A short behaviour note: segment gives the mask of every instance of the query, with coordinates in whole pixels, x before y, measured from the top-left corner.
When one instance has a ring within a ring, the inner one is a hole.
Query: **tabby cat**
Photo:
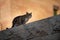
[[[24,15],[15,17],[12,22],[12,27],[17,26],[24,24],[32,17],[32,13],[25,12],[27,13]]]

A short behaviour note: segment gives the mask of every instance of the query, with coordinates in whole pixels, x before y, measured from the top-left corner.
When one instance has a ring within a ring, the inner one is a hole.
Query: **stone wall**
[[[16,26],[13,28],[7,29],[3,31],[0,32],[0,40],[60,40],[60,37],[59,39],[60,36],[59,37],[60,34],[60,33],[54,31],[52,30],[58,28],[60,30],[59,26],[60,28],[60,15],[58,15],[56,16],[47,18],[47,19],[40,20],[27,24],[21,25],[16,27]]]

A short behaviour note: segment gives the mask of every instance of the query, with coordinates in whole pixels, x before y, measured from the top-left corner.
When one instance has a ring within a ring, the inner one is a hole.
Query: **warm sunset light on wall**
[[[0,22],[2,25],[3,26],[2,29],[6,29],[7,27],[10,28],[12,24],[12,20],[15,19],[13,18],[17,16],[26,14],[26,12],[30,12],[28,13],[32,12],[32,17],[27,23],[33,22],[39,20],[40,20],[53,16],[53,5],[56,5],[54,4],[59,5],[60,8],[60,0],[0,0]],[[58,11],[58,15],[60,12],[60,11]],[[1,26],[0,25],[0,27],[1,27]]]

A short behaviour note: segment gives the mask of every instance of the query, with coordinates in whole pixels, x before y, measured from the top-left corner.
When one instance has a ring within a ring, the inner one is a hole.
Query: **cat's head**
[[[26,16],[29,18],[33,17],[32,16],[32,12],[30,13],[26,12]]]

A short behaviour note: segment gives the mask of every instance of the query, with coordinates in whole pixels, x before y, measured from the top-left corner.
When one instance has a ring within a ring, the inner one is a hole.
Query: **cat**
[[[32,17],[32,13],[25,12],[27,13],[24,15],[15,17],[12,22],[12,29],[14,26],[18,26],[24,24]]]

